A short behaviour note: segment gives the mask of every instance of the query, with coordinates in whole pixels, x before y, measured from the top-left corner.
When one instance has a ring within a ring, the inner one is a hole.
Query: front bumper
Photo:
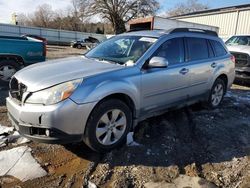
[[[49,143],[69,143],[82,141],[87,120],[90,113],[94,107],[96,103],[78,104],[69,99],[66,100],[54,105],[45,106],[41,105],[36,105],[26,104],[21,106],[14,102],[11,98],[7,98],[6,102],[8,111],[9,118],[14,126],[20,133],[22,135],[32,140],[40,142]]]
[[[235,80],[238,81],[249,82],[250,84],[250,69],[249,71],[243,70],[238,70],[240,69],[236,70]]]

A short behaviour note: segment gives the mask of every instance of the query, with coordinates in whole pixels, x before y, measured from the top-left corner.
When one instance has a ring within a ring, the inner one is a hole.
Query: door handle
[[[183,75],[187,74],[189,71],[189,69],[185,68],[182,69],[178,72]]]
[[[215,68],[217,65],[214,61],[211,65],[212,68]]]

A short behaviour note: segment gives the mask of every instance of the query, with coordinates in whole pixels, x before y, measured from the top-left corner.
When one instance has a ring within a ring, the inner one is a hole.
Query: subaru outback
[[[220,104],[228,88],[232,85],[235,75],[234,66],[234,57],[229,53],[221,39],[219,39],[216,33],[210,31],[184,28],[180,28],[167,31],[160,30],[129,32],[114,37],[100,44],[82,56],[48,61],[47,63],[32,65],[16,73],[10,83],[10,90],[7,105],[9,117],[16,129],[24,136],[36,141],[50,143],[68,143],[84,141],[89,147],[96,151],[105,152],[121,145],[126,139],[126,135],[136,126],[138,122],[150,117],[156,116],[174,108],[179,108],[199,102],[205,102],[209,107],[216,108]]]

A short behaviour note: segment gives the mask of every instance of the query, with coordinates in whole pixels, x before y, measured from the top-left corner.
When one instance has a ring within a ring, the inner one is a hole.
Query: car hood
[[[227,45],[228,50],[231,52],[237,52],[246,53],[250,55],[250,46],[242,45]]]
[[[53,60],[35,64],[27,67],[17,72],[14,76],[18,81],[26,85],[29,92],[32,92],[44,89],[60,83],[76,79],[90,77],[90,76],[110,71],[119,69],[124,68],[124,66],[102,62],[97,61],[90,59],[88,59],[83,56],[74,57],[54,60]]]

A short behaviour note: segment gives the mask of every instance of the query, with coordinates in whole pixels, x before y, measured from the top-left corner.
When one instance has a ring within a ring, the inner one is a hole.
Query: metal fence
[[[5,36],[20,36],[26,34],[36,35],[41,37],[46,38],[49,44],[68,44],[71,42],[70,41],[88,37],[90,36],[96,38],[100,41],[106,40],[106,36],[104,35],[92,33],[88,33],[72,31],[62,30],[51,29],[45,28],[35,27],[19,26],[8,24],[0,24],[0,35]]]

